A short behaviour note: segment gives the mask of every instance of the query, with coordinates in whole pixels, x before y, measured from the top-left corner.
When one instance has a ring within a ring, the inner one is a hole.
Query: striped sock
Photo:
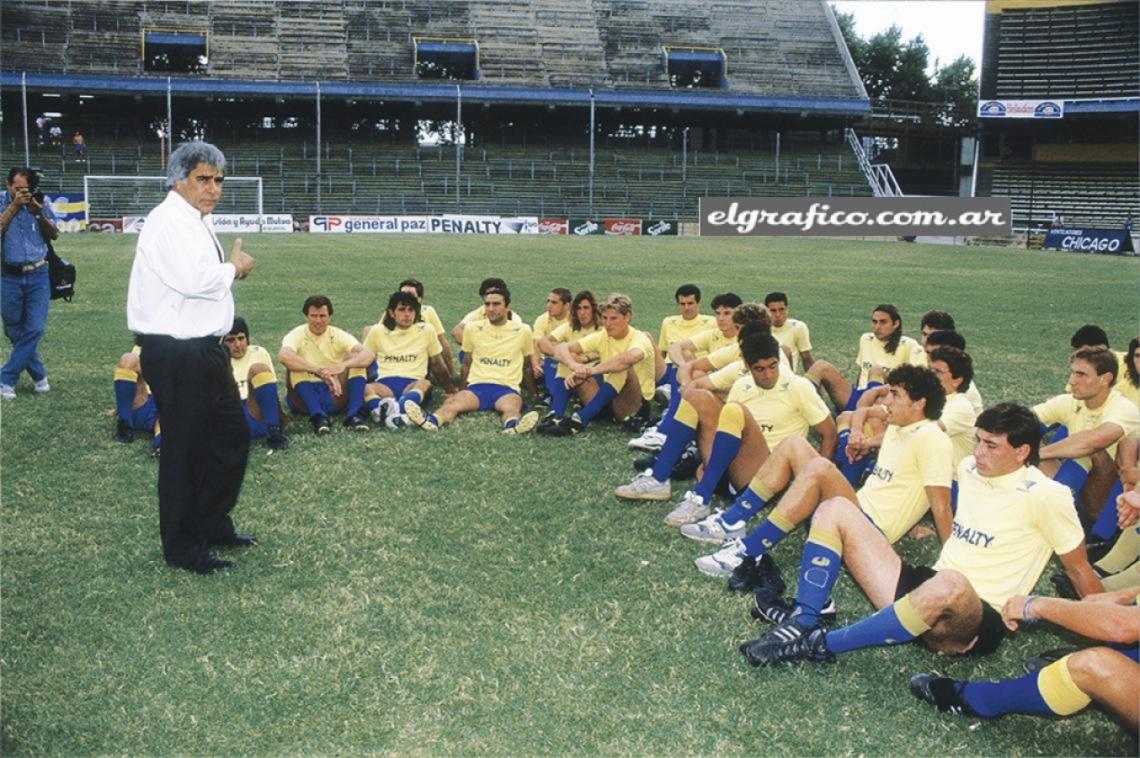
[[[134,398],[136,393],[138,376],[135,372],[121,368],[115,368],[114,390],[117,418],[130,422],[132,415]]]
[[[775,494],[765,485],[757,479],[753,479],[749,486],[739,495],[731,507],[724,512],[721,517],[724,523],[730,525],[746,521],[759,512]]]
[[[1088,706],[1092,699],[1074,683],[1068,665],[1070,656],[1066,656],[1039,671],[1030,673],[1015,679],[993,682],[969,682],[962,688],[961,697],[979,715],[990,718],[1010,713],[1017,713],[1046,716],[1066,716],[1077,712]]]

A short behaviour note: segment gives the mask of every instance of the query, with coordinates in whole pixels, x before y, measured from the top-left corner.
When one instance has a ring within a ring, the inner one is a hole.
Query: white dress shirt
[[[230,289],[236,274],[235,266],[223,260],[222,248],[213,231],[212,216],[204,216],[173,189],[163,202],[151,211],[140,234],[129,282],[127,305],[128,328],[136,334],[166,335],[181,339],[227,334],[233,323],[234,305]]]

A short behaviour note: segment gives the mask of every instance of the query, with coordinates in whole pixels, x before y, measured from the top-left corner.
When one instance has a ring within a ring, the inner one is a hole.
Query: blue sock
[[[820,612],[826,602],[839,575],[842,565],[842,544],[838,534],[814,527],[809,534],[802,553],[800,572],[796,598],[796,603],[800,610],[801,622],[810,625],[818,622]]]
[[[132,417],[132,408],[137,386],[137,382],[133,380],[119,379],[114,380],[114,388],[116,411],[118,418],[130,422]]]
[[[560,418],[565,416],[566,408],[570,398],[569,390],[567,390],[562,379],[558,379],[549,386],[549,388],[552,400],[551,407],[556,416]]]
[[[353,376],[348,378],[347,383],[347,391],[348,397],[346,409],[346,415],[350,416],[357,414],[363,404],[366,379],[364,376]]]
[[[758,558],[773,548],[795,527],[778,513],[774,511],[768,518],[764,520],[742,540],[746,555]]]
[[[268,382],[258,387],[251,388],[251,392],[256,400],[266,426],[277,426],[281,424],[278,405],[278,388],[276,382]]]
[[[888,606],[850,625],[828,632],[826,636],[826,643],[829,650],[837,654],[866,647],[900,644],[910,642],[930,628],[918,615],[910,601],[908,594]]]
[[[584,428],[599,414],[603,411],[618,394],[618,390],[612,385],[607,382],[603,382],[599,390],[586,406],[585,406],[576,414]]]
[[[369,411],[375,410],[379,406],[381,399],[378,395],[365,399],[365,408]]]
[[[515,417],[507,420],[503,425],[503,429],[505,430],[513,428],[518,425],[519,421],[519,417]]]
[[[1123,492],[1122,482],[1118,478],[1112,487],[1097,519],[1090,531],[1091,535],[1101,540],[1109,540],[1117,533],[1118,529],[1117,499]]]
[[[730,507],[721,516],[722,521],[727,524],[732,524],[742,521],[746,521],[760,511],[767,504],[767,499],[763,498],[750,486],[741,493]]]
[[[1036,671],[1015,679],[985,682],[967,682],[960,694],[963,700],[979,715],[991,718],[1009,713],[1020,713],[1036,715],[1055,715],[1046,703],[1040,692],[1038,682],[1041,672]]]
[[[419,405],[423,405],[423,394],[418,390],[408,390],[398,398],[398,406],[401,413],[405,413],[407,402],[411,401]]]
[[[742,443],[741,437],[730,433],[718,431],[715,436],[709,459],[706,463],[701,479],[693,489],[694,493],[700,496],[705,504],[711,501],[717,485],[738,453]]]
[[[310,417],[320,414],[324,414],[324,410],[321,402],[320,392],[317,388],[322,385],[316,382],[299,382],[294,387],[295,392],[304,405]]]
[[[695,437],[696,429],[674,420],[665,441],[658,455],[657,460],[653,468],[653,478],[660,482],[669,481],[673,467],[680,458],[689,444]]]

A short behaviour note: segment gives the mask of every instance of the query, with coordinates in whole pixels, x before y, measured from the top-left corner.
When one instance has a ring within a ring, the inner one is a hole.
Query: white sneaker
[[[699,541],[721,544],[729,540],[734,540],[744,536],[746,529],[745,523],[741,523],[737,526],[729,528],[722,519],[723,511],[718,510],[697,523],[688,523],[680,527],[680,531],[683,536]]]
[[[618,498],[628,500],[645,500],[663,501],[671,499],[671,486],[669,481],[660,482],[653,478],[651,474],[647,472],[638,475],[628,484],[620,486],[615,489],[615,494]]]
[[[47,378],[45,377],[40,380],[36,381],[33,388],[35,393],[40,394],[46,393],[50,391],[50,385]]]
[[[646,429],[641,436],[631,440],[627,443],[629,448],[649,452],[659,452],[663,446],[666,440],[666,436],[658,432],[656,425]]]
[[[514,426],[503,429],[503,434],[514,435],[518,435],[527,433],[533,430],[537,425],[540,417],[538,411],[532,411],[523,415]]]
[[[374,425],[378,426],[383,425],[392,428],[391,419],[400,415],[398,404],[395,398],[387,397],[381,399],[376,408],[371,411],[370,416]]]
[[[725,545],[715,553],[697,558],[694,562],[697,569],[710,576],[730,576],[736,568],[744,561],[745,555],[741,540],[737,539]]]
[[[8,385],[0,384],[0,399],[5,400],[12,400],[16,398],[16,393],[14,387]]]
[[[682,499],[678,504],[664,519],[666,525],[677,527],[701,520],[710,513],[710,506],[704,502],[703,498],[691,491],[687,491]]]

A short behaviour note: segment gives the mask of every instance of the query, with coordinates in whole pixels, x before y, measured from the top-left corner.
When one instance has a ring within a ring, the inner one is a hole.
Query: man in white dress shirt
[[[127,306],[128,327],[142,339],[142,375],[151,388],[163,425],[163,448],[158,477],[160,529],[165,560],[169,565],[204,574],[231,568],[233,564],[212,555],[211,546],[240,547],[256,544],[254,536],[237,534],[229,515],[238,497],[248,457],[249,437],[238,392],[231,373],[229,353],[222,341],[234,321],[234,302],[230,291],[233,280],[247,277],[255,260],[242,251],[240,238],[234,242],[228,263],[214,233],[211,214],[220,198],[226,161],[221,151],[206,142],[192,142],[181,145],[170,157],[167,182],[171,189],[164,201],[149,213],[139,239],[130,277]]]

